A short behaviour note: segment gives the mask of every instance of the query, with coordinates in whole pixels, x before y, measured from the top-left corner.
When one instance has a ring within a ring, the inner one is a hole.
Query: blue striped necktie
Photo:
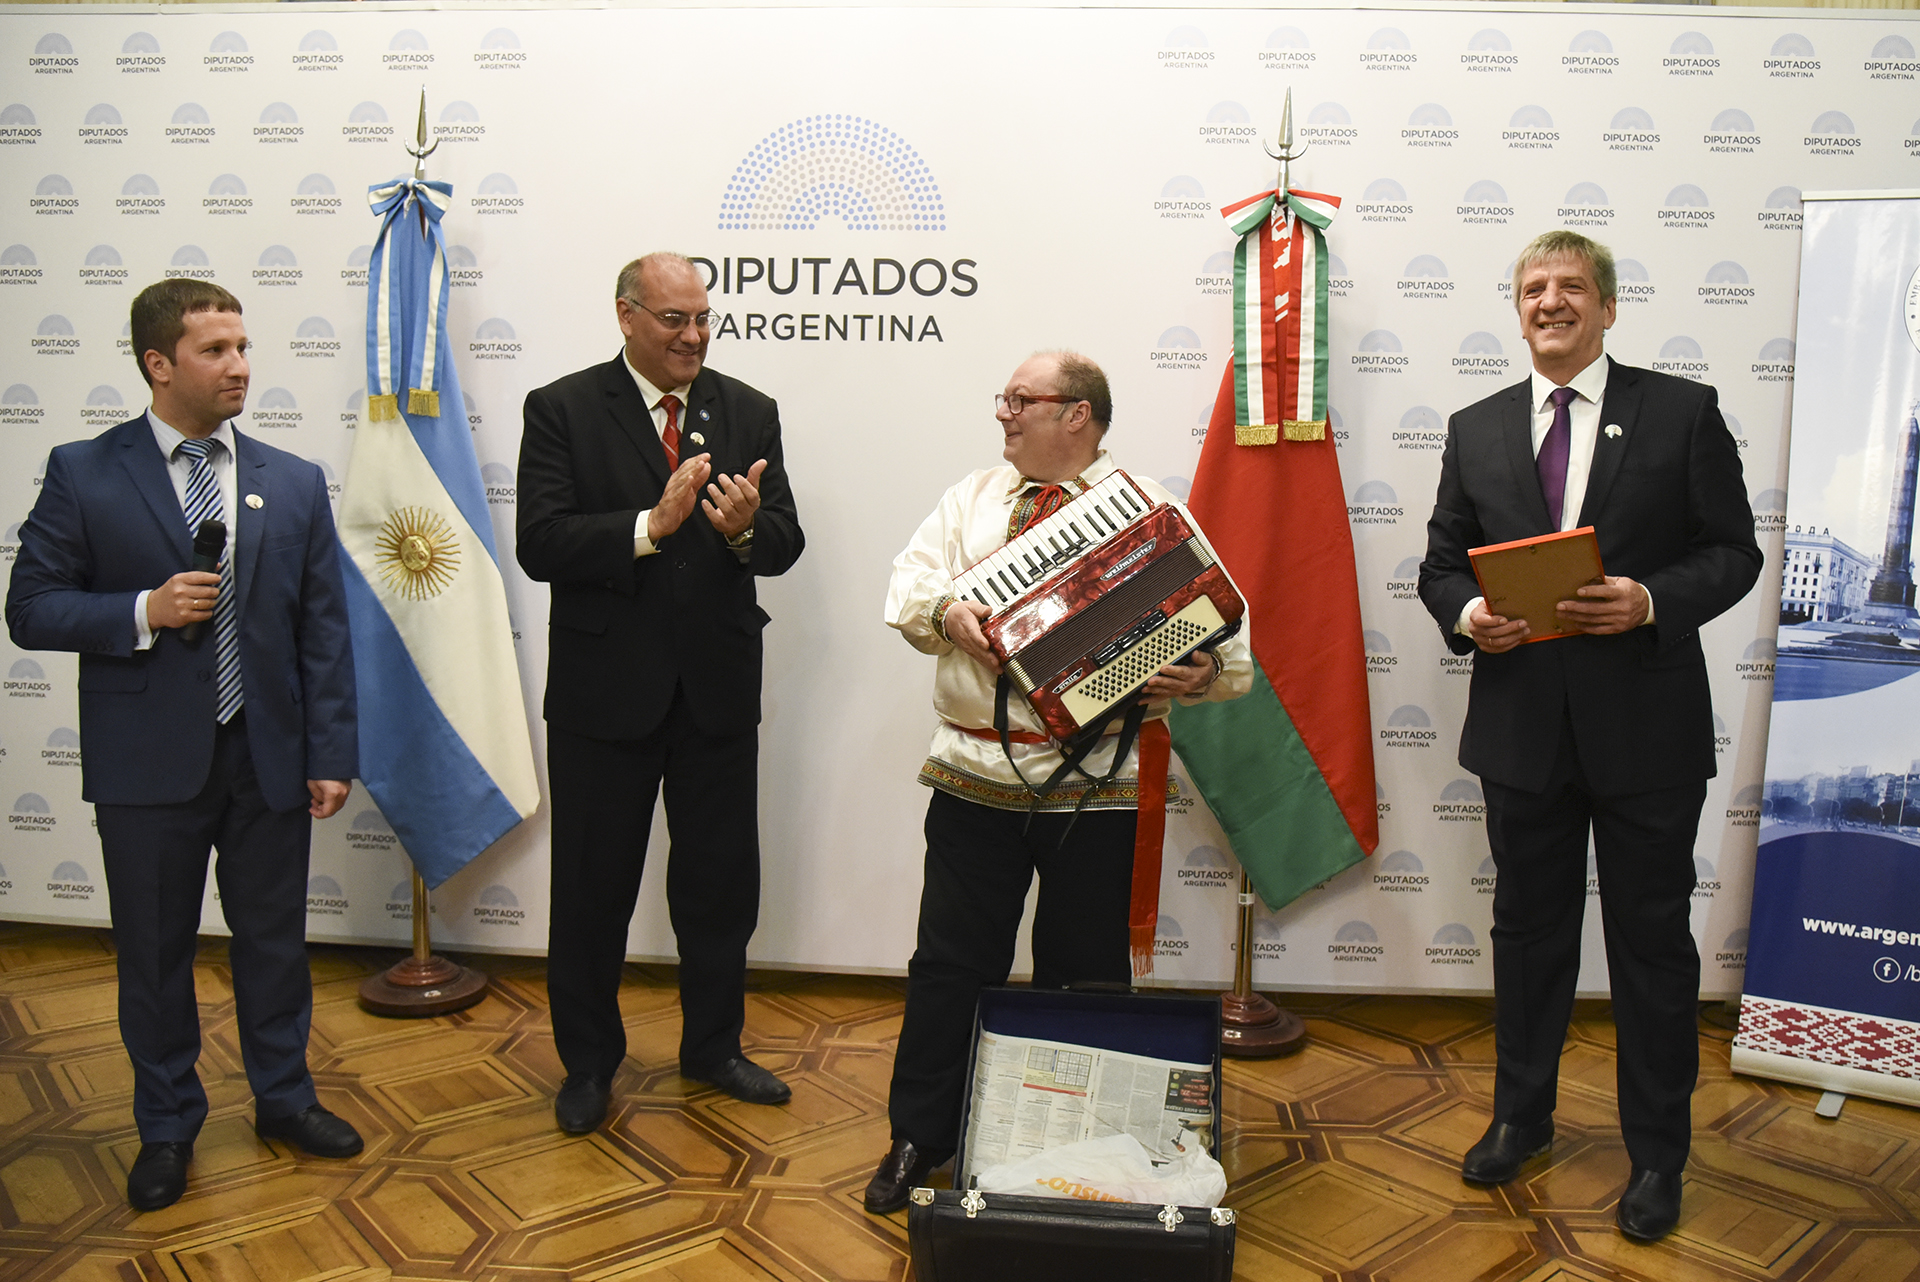
[[[232,552],[233,536],[232,531],[220,558],[220,592],[213,615],[216,648],[217,720],[225,725],[239,709],[243,701],[242,678],[238,650],[237,604],[235,599]],[[221,494],[209,457],[215,443],[210,439],[184,439],[176,448],[176,454],[190,459],[192,464],[188,480],[184,508],[189,530],[196,533],[204,520],[225,520]]]

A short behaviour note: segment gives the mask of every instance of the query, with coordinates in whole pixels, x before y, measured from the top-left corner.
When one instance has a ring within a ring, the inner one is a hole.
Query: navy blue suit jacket
[[[195,797],[210,775],[214,744],[216,693],[213,629],[207,626],[194,646],[176,629],[161,629],[149,650],[135,651],[135,597],[191,566],[191,534],[147,418],[142,415],[90,440],[60,446],[51,453],[41,494],[22,530],[4,611],[13,641],[24,649],[77,651],[84,799],[119,805],[169,804]],[[238,512],[228,514],[234,540],[246,724],[259,786],[269,806],[284,811],[309,804],[307,779],[351,780],[357,773],[357,719],[352,658],[335,531],[324,477],[316,465],[236,432]]]
[[[1488,655],[1453,630],[1465,603],[1481,594],[1468,557],[1469,548],[1553,533],[1534,459],[1529,382],[1509,387],[1457,413],[1451,418],[1419,592],[1453,653],[1475,653],[1469,704],[1460,744],[1460,764],[1486,779],[1529,792],[1545,788],[1565,718],[1570,722],[1582,769],[1599,795],[1626,795],[1703,780],[1716,773],[1709,682],[1697,629],[1738,602],[1752,587],[1762,566],[1738,452],[1710,386],[1610,361],[1600,420],[1620,431],[1598,436],[1578,526],[1594,526],[1605,573],[1644,583],[1654,603],[1656,622],[1619,635],[1557,638]]]

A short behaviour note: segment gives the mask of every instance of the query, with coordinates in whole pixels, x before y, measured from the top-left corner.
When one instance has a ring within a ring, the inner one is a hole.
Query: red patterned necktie
[[[1013,522],[1016,527],[1009,532],[1009,539],[1016,537],[1030,527],[1056,512],[1067,500],[1069,491],[1058,483],[1042,485],[1033,482],[1038,488],[1029,488],[1021,497],[1016,505]]]
[[[678,413],[682,404],[675,395],[670,393],[662,397],[659,403],[666,411],[667,422],[662,434],[662,442],[665,449],[670,472],[678,469],[680,459],[680,432],[677,425]]]

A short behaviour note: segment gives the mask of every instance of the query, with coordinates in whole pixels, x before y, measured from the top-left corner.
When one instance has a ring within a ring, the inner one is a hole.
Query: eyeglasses
[[[1030,403],[1041,402],[1067,404],[1075,404],[1084,399],[1059,395],[1003,394],[994,394],[994,402],[996,415],[1004,408],[1010,416],[1018,416]]]
[[[691,322],[698,330],[706,331],[718,318],[718,312],[711,309],[698,313],[689,313],[677,311],[658,312],[646,307],[631,297],[621,295],[621,300],[633,307],[654,317],[670,330],[680,332]]]

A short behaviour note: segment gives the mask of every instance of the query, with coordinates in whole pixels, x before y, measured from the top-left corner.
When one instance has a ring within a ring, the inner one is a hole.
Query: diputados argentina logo
[[[891,238],[943,233],[947,230],[943,194],[929,164],[904,138],[875,121],[848,114],[821,114],[793,120],[765,136],[740,160],[717,205],[716,231],[757,233],[846,231],[887,235],[886,252],[851,255],[843,251],[806,253],[724,252],[694,256],[720,317],[712,331],[715,339],[871,344],[944,342],[954,314],[942,305],[979,295],[978,261],[962,254],[896,248]]]

